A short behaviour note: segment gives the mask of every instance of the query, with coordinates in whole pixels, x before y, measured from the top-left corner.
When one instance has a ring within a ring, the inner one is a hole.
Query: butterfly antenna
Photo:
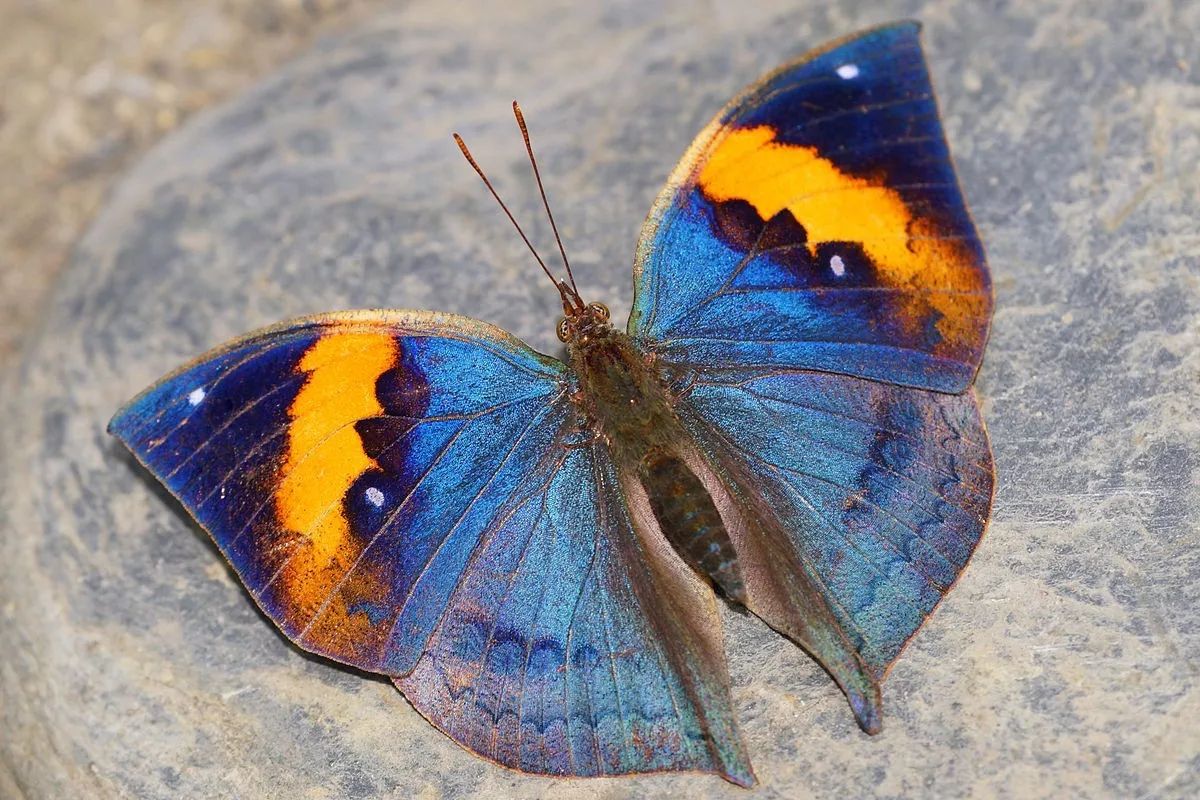
[[[452,133],[453,137],[463,155],[491,193],[513,225],[541,268],[558,288],[560,284],[554,277],[531,243],[529,239],[472,155],[462,137],[457,133]]]
[[[526,123],[518,102],[514,100],[512,105],[515,117],[521,132],[528,155],[546,212],[571,285],[572,292],[578,297],[579,295],[576,283],[546,195],[538,166],[533,151]]]

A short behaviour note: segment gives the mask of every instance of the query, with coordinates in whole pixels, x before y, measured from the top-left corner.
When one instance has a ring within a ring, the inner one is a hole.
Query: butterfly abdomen
[[[695,474],[677,457],[661,450],[655,450],[648,454],[639,465],[639,477],[647,492],[654,515],[667,539],[685,562],[702,575],[710,577],[729,598],[745,603],[745,590],[735,551],[719,514],[709,494]]]

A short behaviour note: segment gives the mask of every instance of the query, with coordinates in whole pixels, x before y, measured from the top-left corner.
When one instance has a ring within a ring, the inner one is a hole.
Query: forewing
[[[826,48],[772,74],[737,98],[699,135],[661,192],[642,232],[635,265],[635,305],[629,321],[629,333],[671,362],[820,370],[951,392],[967,388],[979,364],[990,320],[991,288],[983,252],[958,187],[914,22],[880,27]]]
[[[795,554],[795,582],[814,584],[871,679],[880,682],[902,649],[960,575],[984,531],[989,514],[994,478],[989,444],[973,394],[949,395],[837,375],[803,372],[758,372],[735,378],[726,373],[703,374],[691,384],[681,405],[682,415],[705,456],[748,501],[746,505],[757,534],[746,541],[763,552]],[[751,598],[749,607],[783,632],[810,611],[795,605],[767,607]],[[836,678],[842,653],[809,646]]]
[[[263,610],[301,647],[364,669],[398,675],[410,670],[436,622],[426,617],[445,581],[458,576],[488,517],[549,442],[544,429],[565,384],[562,364],[542,357],[496,329],[458,317],[398,312],[360,312],[308,318],[253,334],[205,356],[147,390],[113,417],[110,428],[209,532]]]
[[[651,581],[610,466],[587,446],[571,442],[581,423],[568,396],[575,384],[561,363],[539,355],[497,329],[461,317],[407,312],[358,312],[309,318],[253,334],[205,356],[153,386],[116,415],[109,427],[209,532],[259,605],[298,646],[363,669],[391,675],[417,708],[463,745],[502,764],[535,772],[578,775],[681,769],[709,770],[743,783],[752,778],[733,723],[713,601],[682,604]]]

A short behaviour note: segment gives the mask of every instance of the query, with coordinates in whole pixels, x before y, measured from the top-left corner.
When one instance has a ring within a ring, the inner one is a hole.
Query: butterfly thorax
[[[628,467],[635,465],[651,450],[672,439],[681,424],[671,408],[665,385],[655,370],[653,358],[641,350],[629,336],[600,320],[590,319],[568,342],[569,359],[579,379],[580,389],[577,399],[589,425],[604,439],[619,466]]]
[[[657,524],[679,555],[703,577],[714,581],[729,597],[744,602],[744,590],[736,554],[710,494],[682,456],[678,445],[689,438],[672,406],[670,396],[655,367],[654,357],[639,348],[631,337],[611,327],[605,319],[581,319],[568,343],[569,359],[581,382],[577,400],[589,425],[605,442],[619,470],[637,480],[644,488]]]

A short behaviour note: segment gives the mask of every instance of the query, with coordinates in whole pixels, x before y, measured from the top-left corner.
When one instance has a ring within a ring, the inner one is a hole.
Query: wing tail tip
[[[740,788],[751,789],[757,785],[758,781],[744,743],[739,732],[734,729],[732,740],[726,740],[723,746],[710,740],[711,773]]]
[[[874,736],[882,731],[882,697],[878,682],[871,681],[870,688],[863,692],[856,691],[847,693],[849,702],[857,723],[864,733]]]
[[[724,765],[713,771],[727,782],[744,789],[752,789],[757,786],[758,780],[748,759],[743,756],[738,759],[736,763]]]

